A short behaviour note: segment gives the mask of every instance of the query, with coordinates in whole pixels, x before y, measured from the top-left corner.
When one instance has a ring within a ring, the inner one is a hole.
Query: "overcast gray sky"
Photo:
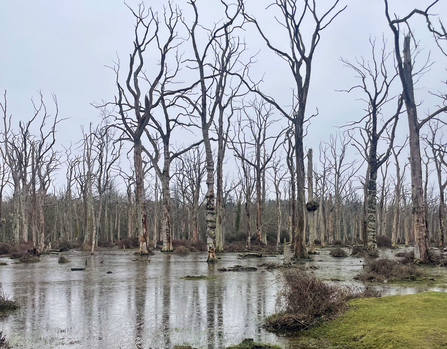
[[[13,123],[28,120],[32,114],[31,98],[38,99],[38,91],[42,91],[51,112],[51,93],[57,96],[61,118],[69,118],[58,127],[58,142],[66,146],[79,140],[81,136],[80,126],[99,122],[99,111],[92,107],[91,103],[112,100],[116,92],[114,72],[107,68],[119,57],[125,68],[132,48],[134,19],[122,0],[0,0],[0,92],[8,92],[8,112],[13,115]],[[305,142],[307,146],[317,147],[320,141],[327,141],[335,127],[361,116],[364,105],[356,100],[360,95],[342,93],[335,90],[346,89],[355,83],[353,71],[343,67],[339,57],[354,61],[359,55],[369,59],[369,37],[375,37],[380,41],[382,36],[391,37],[384,15],[384,5],[382,0],[341,0],[339,7],[347,5],[346,9],[322,35],[321,42],[316,53],[309,101],[308,114],[313,114],[318,107],[319,117],[314,119]],[[248,27],[245,33],[245,39],[251,52],[260,51],[253,73],[254,80],[264,75],[263,88],[273,97],[288,103],[293,86],[288,68],[279,58],[271,54],[254,31]],[[423,19],[412,20],[412,28],[423,49],[417,64],[422,65],[430,51],[434,66],[418,83],[417,100],[424,101],[421,112],[434,108],[435,100],[428,95],[428,90],[436,90],[441,88],[440,80],[446,80],[446,57],[440,55],[425,27]],[[279,28],[273,19],[273,9],[264,10],[271,0],[247,0],[247,10],[255,15],[264,26],[268,26],[269,34],[278,45],[284,44],[279,33]],[[402,17],[415,7],[425,8],[431,1],[419,0],[390,0],[391,11]],[[203,18],[211,23],[220,7],[218,0],[197,0]],[[447,14],[447,1],[441,0],[430,12],[436,14]],[[146,6],[159,10],[166,1],[145,1]],[[187,18],[189,9],[185,0],[174,1],[184,10]],[[327,8],[331,1],[319,0],[318,4],[322,11]],[[128,5],[135,8],[140,1],[128,0]],[[407,130],[403,121],[401,134]],[[387,45],[391,51],[391,41]]]

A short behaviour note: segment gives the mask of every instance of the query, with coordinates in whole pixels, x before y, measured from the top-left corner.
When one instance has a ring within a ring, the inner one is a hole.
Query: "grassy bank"
[[[350,301],[351,309],[335,320],[308,331],[296,339],[296,348],[304,348],[316,347],[323,348],[354,348],[358,349],[377,348],[421,348],[445,348],[447,344],[447,293],[437,292],[426,292],[420,294],[374,298],[357,299]]]

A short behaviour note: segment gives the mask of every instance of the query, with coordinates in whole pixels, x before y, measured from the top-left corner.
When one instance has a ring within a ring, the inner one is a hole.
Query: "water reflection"
[[[67,257],[72,261],[68,264],[57,264],[57,256],[43,256],[40,263],[30,265],[16,264],[10,260],[4,259],[9,265],[0,267],[0,281],[5,292],[20,303],[21,309],[0,320],[0,328],[14,346],[21,348],[171,348],[176,345],[190,345],[196,348],[221,348],[238,343],[246,338],[288,346],[287,339],[266,332],[259,325],[264,318],[274,312],[277,295],[281,288],[277,272],[262,271],[233,273],[229,272],[219,272],[216,268],[242,264],[253,266],[263,262],[280,261],[281,257],[241,260],[234,254],[225,254],[217,265],[207,265],[206,254],[192,254],[186,257],[159,253],[150,257],[150,261],[135,256],[130,252],[113,251],[86,255],[80,252],[73,252]],[[362,269],[365,262],[362,258],[331,259],[328,250],[321,250],[312,262],[302,263],[308,266],[319,266],[312,272],[326,280],[338,279],[346,283],[352,283],[352,278]],[[406,288],[384,284],[380,288],[387,294],[424,292],[428,287],[416,287]],[[187,275],[199,275],[216,276],[212,279],[192,281],[180,278]],[[73,273],[70,268],[84,266],[87,259],[87,270]]]

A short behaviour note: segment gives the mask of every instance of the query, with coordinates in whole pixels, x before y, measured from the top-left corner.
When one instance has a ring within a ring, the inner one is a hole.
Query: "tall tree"
[[[405,24],[409,26],[409,20],[416,15],[422,15],[427,21],[430,30],[431,26],[430,16],[428,12],[438,1],[437,0],[432,3],[424,10],[415,9],[404,17],[398,18],[396,15],[393,20],[389,12],[388,0],[384,0],[385,6],[385,14],[390,28],[393,34],[394,44],[394,51],[398,72],[403,90],[402,96],[405,104],[408,119],[409,133],[410,160],[412,191],[413,211],[413,227],[415,238],[414,250],[415,258],[423,262],[428,261],[428,247],[427,242],[428,236],[426,210],[426,203],[424,199],[422,173],[420,142],[420,130],[427,122],[442,113],[447,111],[447,106],[439,108],[421,120],[418,119],[417,103],[415,97],[415,83],[413,79],[413,62],[411,54],[411,34],[408,34],[404,37],[403,48],[401,52],[401,36],[400,25]]]
[[[215,163],[211,141],[211,127],[217,114],[221,115],[227,107],[232,106],[224,99],[228,95],[231,100],[240,86],[240,82],[236,82],[236,87],[232,86],[230,73],[237,67],[243,46],[238,39],[234,39],[234,32],[241,27],[236,23],[241,11],[240,3],[234,10],[224,1],[220,0],[224,8],[225,17],[210,30],[199,24],[199,12],[196,0],[189,1],[195,15],[191,25],[185,24],[190,36],[194,57],[187,61],[198,75],[198,85],[197,98],[192,97],[185,97],[192,110],[191,114],[198,116],[205,150],[207,174],[206,183],[207,187],[206,200],[206,218],[207,230],[208,262],[218,261],[215,254],[216,246],[216,205],[214,185],[214,175]],[[203,30],[208,38],[202,43],[200,30]]]
[[[315,1],[305,0],[301,2],[294,0],[276,0],[270,5],[278,8],[281,15],[276,18],[285,34],[276,33],[275,36],[283,35],[289,39],[289,49],[283,49],[276,45],[266,32],[267,27],[262,25],[258,20],[246,13],[245,16],[248,21],[254,24],[269,49],[278,55],[287,62],[291,70],[295,85],[291,110],[287,111],[273,98],[263,93],[256,87],[250,88],[279,110],[283,117],[289,120],[293,128],[296,170],[297,208],[297,220],[295,229],[294,254],[296,258],[308,258],[307,252],[303,240],[305,228],[305,218],[304,214],[305,204],[304,190],[305,186],[304,153],[303,141],[304,137],[304,124],[306,120],[306,108],[310,85],[313,61],[316,49],[320,41],[321,34],[346,7],[337,10],[339,0],[334,1],[330,7],[320,15]]]
[[[350,124],[359,131],[364,144],[359,145],[361,141],[353,137],[354,142],[358,144],[365,152],[365,157],[368,164],[366,178],[366,228],[366,247],[368,251],[374,251],[377,247],[376,237],[377,229],[377,174],[379,169],[389,158],[394,144],[395,132],[397,125],[398,119],[402,106],[402,99],[398,98],[397,108],[381,123],[381,118],[384,113],[390,113],[383,110],[389,102],[396,98],[391,93],[390,89],[394,80],[397,76],[395,73],[389,74],[387,66],[390,54],[386,52],[385,42],[381,50],[377,53],[375,41],[370,39],[371,51],[371,61],[363,58],[357,59],[356,65],[346,60],[342,60],[345,65],[354,70],[357,76],[360,80],[359,84],[349,89],[348,92],[359,90],[365,95],[364,100],[367,105],[365,109],[366,113],[361,119]],[[378,149],[380,140],[385,131],[391,129],[388,141],[388,146],[385,152],[380,154]]]
[[[265,188],[263,188],[263,179],[268,166],[277,150],[281,145],[280,139],[282,131],[273,136],[269,136],[267,130],[279,120],[273,119],[272,106],[261,100],[259,103],[256,99],[242,108],[242,114],[239,116],[237,124],[240,126],[236,129],[238,141],[232,140],[233,149],[236,157],[240,159],[247,165],[253,168],[255,176],[256,206],[256,239],[259,244],[267,244],[262,218],[263,214],[262,209],[263,197],[265,197]],[[244,145],[235,145],[243,141]]]
[[[444,249],[445,243],[445,222],[446,216],[445,191],[447,187],[447,178],[443,178],[443,174],[446,172],[447,166],[446,154],[447,150],[445,145],[442,147],[442,136],[437,135],[440,129],[441,124],[438,120],[429,123],[431,137],[427,135],[426,140],[430,147],[433,155],[431,160],[434,162],[435,166],[439,191],[439,205],[438,210],[439,228],[438,243],[440,248]]]
[[[173,8],[170,2],[163,15],[164,23],[160,22],[157,14],[150,9],[146,10],[143,4],[139,5],[137,12],[129,7],[136,21],[134,33],[134,49],[130,55],[129,64],[126,80],[124,86],[120,81],[120,68],[119,61],[113,69],[116,74],[116,84],[118,91],[118,95],[115,99],[115,104],[118,108],[119,114],[116,125],[123,133],[122,139],[131,141],[133,145],[133,157],[135,176],[135,199],[137,210],[137,230],[140,237],[140,253],[144,254],[148,253],[148,238],[147,215],[145,201],[145,192],[143,162],[143,147],[142,137],[153,113],[165,97],[178,92],[164,89],[175,76],[167,68],[168,55],[174,52],[177,45],[175,41],[177,37],[176,27],[181,15],[178,10]],[[145,55],[149,51],[152,59],[157,54],[159,59],[158,69],[153,69],[153,74],[149,75],[144,69]],[[142,93],[142,88],[147,88],[146,93]]]

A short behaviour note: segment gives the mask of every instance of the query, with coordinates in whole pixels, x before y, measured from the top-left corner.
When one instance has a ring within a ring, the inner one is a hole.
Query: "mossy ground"
[[[348,349],[391,348],[395,349],[404,348],[434,349],[447,347],[447,292],[428,292],[410,295],[357,299],[350,301],[351,309],[335,320],[308,331],[296,338],[294,348],[344,348]]]

